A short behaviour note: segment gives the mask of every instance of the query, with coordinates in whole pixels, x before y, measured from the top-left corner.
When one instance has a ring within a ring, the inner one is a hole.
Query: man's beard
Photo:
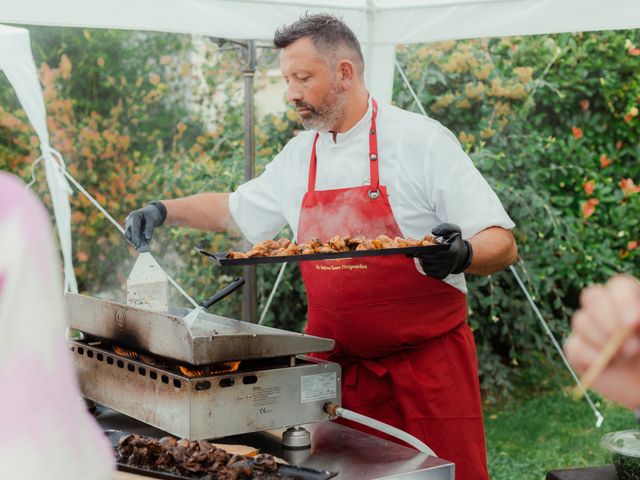
[[[346,101],[345,92],[339,92],[337,83],[331,86],[321,105],[315,106],[303,101],[295,101],[297,110],[303,109],[307,109],[310,111],[300,115],[303,126],[307,129],[325,132],[332,131],[343,117]]]

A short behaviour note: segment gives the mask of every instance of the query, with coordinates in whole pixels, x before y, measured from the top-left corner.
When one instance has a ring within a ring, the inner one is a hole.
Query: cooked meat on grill
[[[367,239],[360,237],[353,237],[336,235],[324,244],[319,240],[314,238],[306,241],[301,244],[296,244],[285,238],[281,238],[277,240],[269,240],[256,244],[247,252],[230,251],[226,258],[235,259],[240,259],[260,257],[269,257],[286,256],[302,254],[327,253],[385,249],[435,245],[436,241],[432,236],[427,235],[420,240],[397,237],[393,239],[386,235],[380,235],[373,239]]]
[[[284,248],[288,247],[291,243],[291,241],[287,238],[281,238],[277,240],[279,247]]]
[[[303,251],[302,250],[301,246],[298,245],[290,242],[290,243],[284,250],[283,254],[286,255],[295,255],[299,254]]]
[[[318,239],[317,238],[313,238],[309,240],[308,240],[302,244],[303,249],[309,249],[314,250],[322,246],[322,242]]]
[[[363,238],[359,237],[344,237],[345,242],[350,250],[356,250],[358,246],[364,242],[365,241]]]
[[[240,259],[249,258],[247,254],[242,252],[238,252],[232,251],[226,256],[229,258],[236,259]]]
[[[357,251],[372,250],[376,249],[371,240],[364,240],[356,246],[355,250]]]
[[[332,251],[340,252],[345,251],[349,251],[349,247],[347,245],[345,238],[337,235],[328,240],[328,245]]]
[[[277,474],[278,464],[273,456],[266,454],[262,454],[252,457],[241,455],[231,454],[203,440],[197,441],[191,441],[184,439],[177,440],[169,436],[158,439],[136,435],[129,435],[121,438],[115,449],[118,462],[144,469],[169,473],[175,475],[206,480],[243,480],[247,479],[270,480],[286,480],[287,478]]]

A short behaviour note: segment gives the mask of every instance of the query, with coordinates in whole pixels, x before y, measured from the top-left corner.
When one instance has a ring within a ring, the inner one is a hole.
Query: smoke
[[[330,203],[317,206],[304,212],[304,221],[300,223],[298,238],[301,243],[313,237],[325,241],[336,235],[356,237],[374,238],[382,234],[393,236],[401,234],[390,211],[388,200],[382,196],[374,200],[368,197],[368,187],[343,189]],[[301,231],[304,237],[300,235]]]

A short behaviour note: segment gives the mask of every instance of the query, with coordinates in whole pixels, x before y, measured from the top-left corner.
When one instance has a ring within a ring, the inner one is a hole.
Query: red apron
[[[421,439],[440,456],[456,463],[456,480],[487,480],[486,453],[474,339],[466,320],[466,295],[442,281],[419,274],[412,258],[398,255],[299,263],[309,299],[307,333],[336,340],[333,352],[321,356],[342,365],[342,403],[344,407],[395,426]],[[390,206],[385,186],[379,184],[376,124],[377,105],[374,99],[370,133],[370,185],[332,190],[316,191],[316,134],[311,155],[308,190],[303,199],[298,230],[299,243],[314,237],[326,241],[336,234],[372,238],[384,233],[390,237],[402,236]]]

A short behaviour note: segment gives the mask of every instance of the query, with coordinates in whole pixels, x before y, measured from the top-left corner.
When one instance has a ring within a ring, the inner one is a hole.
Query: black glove
[[[441,250],[437,249],[432,252],[426,253],[421,253],[416,255],[425,273],[429,276],[439,279],[443,279],[452,273],[456,274],[464,271],[471,263],[473,255],[473,251],[470,243],[461,237],[461,230],[459,226],[451,223],[443,223],[433,228],[431,233],[436,237],[441,237],[441,244],[449,247],[445,250]]]
[[[162,225],[166,219],[167,214],[166,207],[160,201],[155,201],[140,209],[133,211],[126,217],[125,224],[125,238],[140,252],[150,252],[149,244],[155,228]]]

